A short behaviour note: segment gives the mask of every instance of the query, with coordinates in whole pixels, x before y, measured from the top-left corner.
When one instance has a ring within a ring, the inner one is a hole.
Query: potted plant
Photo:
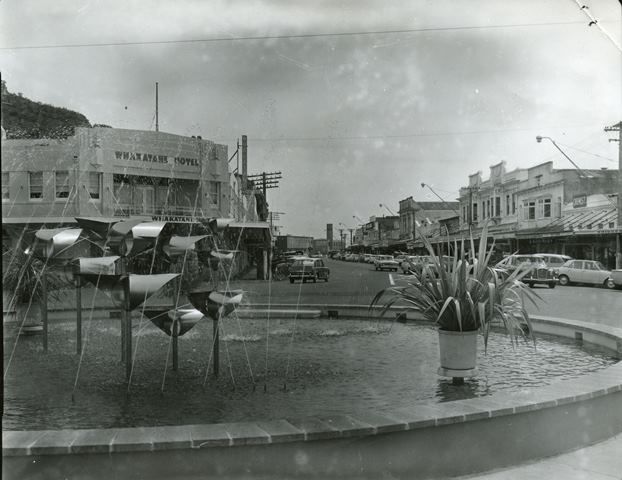
[[[413,272],[405,284],[390,287],[379,292],[372,301],[371,307],[380,306],[383,315],[391,306],[403,306],[405,310],[412,309],[419,311],[425,318],[438,326],[441,367],[445,372],[473,371],[476,366],[477,338],[482,333],[486,349],[491,327],[497,325],[504,327],[514,347],[519,338],[528,338],[524,325],[532,332],[530,318],[524,307],[524,298],[534,303],[538,296],[521,282],[521,278],[528,273],[529,269],[518,269],[510,274],[492,268],[490,261],[494,248],[494,243],[487,252],[487,227],[483,228],[477,253],[469,260],[466,255],[464,238],[460,243],[454,241],[454,252],[460,252],[452,257],[437,255],[427,237],[421,237],[430,255],[430,262]],[[476,252],[472,235],[470,240],[471,252]],[[461,376],[448,374],[455,377]]]
[[[39,304],[42,297],[42,290],[41,275],[45,268],[44,262],[18,248],[13,249],[4,249],[2,257],[2,272],[3,304],[4,322],[17,320],[22,327],[40,323],[41,315]],[[47,271],[48,298],[57,301],[62,299],[60,288],[64,285],[58,273]]]

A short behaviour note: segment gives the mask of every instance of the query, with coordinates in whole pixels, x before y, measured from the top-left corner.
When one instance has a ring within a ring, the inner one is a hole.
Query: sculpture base
[[[438,367],[437,373],[439,376],[450,377],[456,379],[458,378],[463,379],[463,378],[476,376],[478,372],[477,368],[462,370],[447,369],[442,367]]]

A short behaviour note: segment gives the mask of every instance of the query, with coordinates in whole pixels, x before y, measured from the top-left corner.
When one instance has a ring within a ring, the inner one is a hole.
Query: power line
[[[597,154],[578,148],[558,142],[557,141],[558,144],[571,149],[587,154],[604,159],[611,162],[615,162],[616,160]]]
[[[580,3],[578,0],[573,0],[580,9],[590,20],[588,24],[590,27],[594,25],[601,31],[620,52],[622,52],[622,48],[614,38],[610,35],[608,31],[607,32],[598,21],[589,11],[589,7]]]
[[[299,34],[228,37],[219,37],[190,39],[116,42],[91,43],[22,45],[4,47],[0,47],[0,50],[52,49],[61,48],[80,48],[149,45],[157,45],[191,43],[237,42],[244,41],[271,40],[332,37],[360,36],[415,33],[495,29],[576,25],[585,23],[582,21],[526,23],[520,24],[499,24],[475,26],[437,27],[410,29],[382,30],[368,31],[334,32]]]
[[[414,133],[398,135],[386,135],[338,136],[304,137],[273,137],[253,138],[252,142],[276,142],[299,141],[320,141],[343,140],[367,140],[390,139],[442,136],[465,135],[493,134],[508,132],[531,131],[541,129],[560,129],[583,128],[592,126],[597,124],[583,124],[585,125],[563,126],[533,127],[506,129],[468,131],[451,131],[423,133]],[[229,141],[232,139],[224,138],[214,138],[214,141]]]

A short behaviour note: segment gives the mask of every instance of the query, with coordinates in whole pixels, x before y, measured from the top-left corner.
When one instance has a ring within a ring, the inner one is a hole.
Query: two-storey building
[[[259,222],[259,202],[265,202],[259,189],[250,188],[244,172],[239,175],[230,175],[227,156],[227,146],[197,137],[188,137],[161,132],[118,129],[102,127],[77,127],[74,135],[59,139],[2,139],[2,205],[4,242],[14,244],[43,226],[50,228],[76,225],[75,217],[94,217],[151,220],[184,223],[211,218],[231,218],[230,230],[241,232],[240,248],[252,238],[253,248],[269,249],[269,230],[266,236],[267,224]]]
[[[490,166],[490,177],[483,182],[479,171],[469,177],[469,185],[460,189],[460,230],[453,238],[468,237],[471,233],[477,240],[484,224],[488,225],[489,236],[494,237],[498,252],[506,254],[515,252],[528,253],[561,253],[577,257],[600,260],[612,267],[615,263],[615,234],[621,230],[615,219],[616,213],[615,204],[610,199],[604,202],[602,198],[609,198],[617,192],[617,170],[598,170],[554,169],[552,162],[546,162],[533,167],[505,172],[505,162]],[[577,225],[589,224],[600,233],[589,238]],[[585,206],[590,197],[590,207]],[[597,197],[601,199],[600,204],[596,201]]]

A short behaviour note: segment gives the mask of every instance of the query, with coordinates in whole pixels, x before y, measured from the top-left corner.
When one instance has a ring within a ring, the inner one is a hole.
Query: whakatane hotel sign
[[[186,166],[200,167],[199,159],[195,158],[183,157],[175,156],[177,157],[172,157],[165,155],[159,155],[147,153],[130,152],[120,151],[115,151],[115,158],[118,160],[123,160],[141,162],[164,164]]]

